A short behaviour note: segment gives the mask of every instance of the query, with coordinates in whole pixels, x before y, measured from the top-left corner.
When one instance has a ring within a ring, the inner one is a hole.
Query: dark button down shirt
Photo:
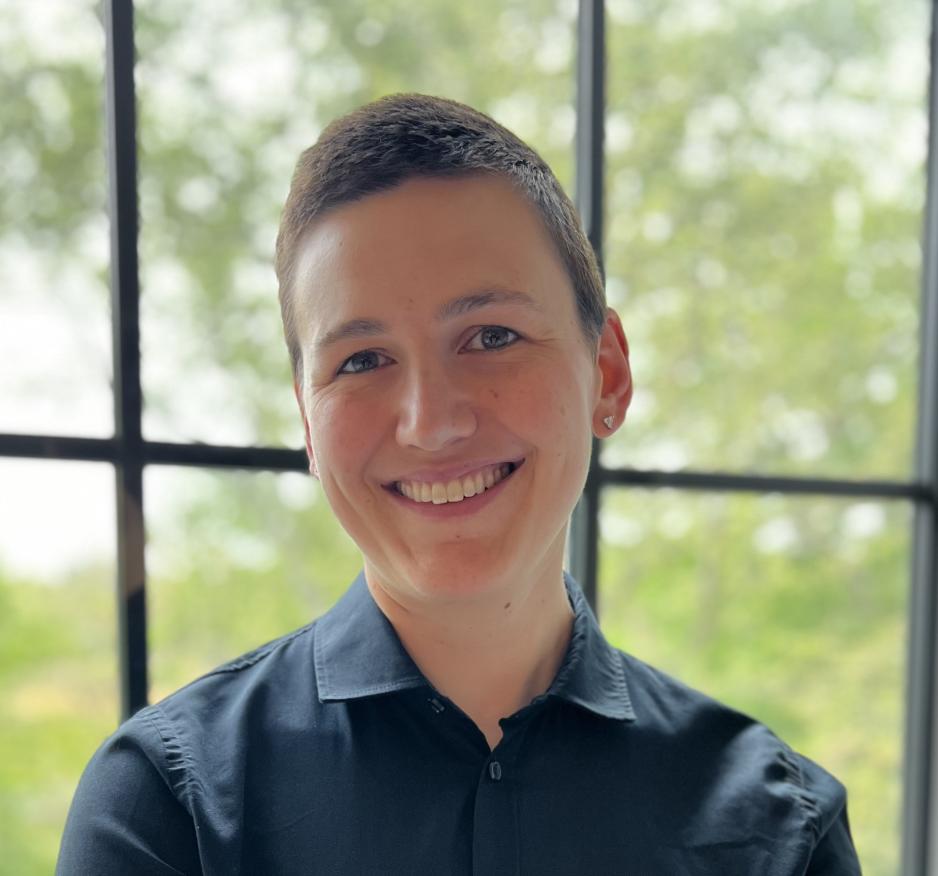
[[[376,605],[361,574],[335,607],[319,620],[213,671],[125,722],[97,751],[79,783],[66,826],[57,871],[61,876],[99,874],[352,874],[468,876],[679,876],[685,874],[784,876],[860,874],[849,832],[843,786],[815,764],[793,752],[761,725],[686,687],[607,643],[576,582],[564,578],[575,618],[568,651],[549,690],[500,723],[504,736],[493,751],[469,717],[427,682]]]

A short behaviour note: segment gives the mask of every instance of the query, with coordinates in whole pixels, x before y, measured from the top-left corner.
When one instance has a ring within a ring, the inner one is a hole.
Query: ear
[[[305,441],[309,462],[309,470],[311,475],[318,479],[318,472],[312,447],[310,431],[308,421],[305,412],[301,390],[298,381],[294,380],[294,390],[303,423],[305,435]]]
[[[623,422],[632,397],[633,389],[632,376],[629,361],[629,349],[619,315],[609,306],[606,311],[606,320],[599,340],[596,365],[600,379],[598,397],[593,414],[593,431],[597,438],[610,437]]]

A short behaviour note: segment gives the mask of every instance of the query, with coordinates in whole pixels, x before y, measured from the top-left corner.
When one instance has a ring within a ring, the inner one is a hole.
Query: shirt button
[[[440,714],[445,710],[445,706],[435,697],[433,698],[429,698],[428,701],[430,703],[431,707],[436,714]]]
[[[497,761],[492,761],[489,765],[489,773],[492,781],[500,781],[502,777],[502,769],[500,763]]]

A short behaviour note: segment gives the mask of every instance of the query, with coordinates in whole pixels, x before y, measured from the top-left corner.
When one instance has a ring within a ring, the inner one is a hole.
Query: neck
[[[410,604],[366,569],[366,580],[376,602],[396,630],[402,644],[428,681],[463,710],[482,731],[493,749],[501,737],[498,719],[510,716],[549,688],[565,655],[572,631],[574,614],[566,594],[560,563],[556,567],[467,603],[449,601],[444,605]]]

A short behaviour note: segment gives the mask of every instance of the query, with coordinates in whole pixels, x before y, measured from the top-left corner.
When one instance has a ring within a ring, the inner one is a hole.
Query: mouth
[[[478,471],[447,482],[394,481],[385,488],[416,503],[438,505],[463,502],[478,497],[513,475],[524,464],[525,458],[513,461],[507,461],[486,467]]]

